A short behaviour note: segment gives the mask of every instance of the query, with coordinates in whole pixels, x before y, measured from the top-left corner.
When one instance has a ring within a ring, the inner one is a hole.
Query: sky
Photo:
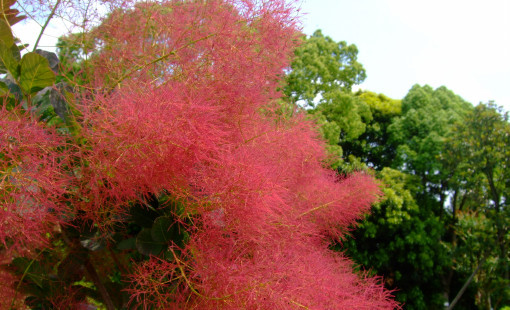
[[[301,6],[303,30],[308,36],[318,29],[336,41],[345,41],[358,47],[358,60],[367,71],[367,79],[359,87],[363,89],[385,94],[391,98],[402,99],[414,84],[429,85],[434,88],[445,86],[472,104],[494,100],[497,105],[503,105],[506,111],[510,111],[510,0],[429,0],[425,1],[409,0],[303,0]]]
[[[510,0],[430,0],[426,1],[408,0],[301,0],[301,5],[303,31],[309,35],[318,29],[336,41],[345,41],[358,47],[358,60],[367,70],[367,79],[358,88],[385,94],[391,98],[402,99],[414,84],[429,85],[435,88],[443,85],[473,104],[494,100],[496,104],[504,106],[506,111],[510,111]],[[50,49],[55,45],[56,39],[66,29],[63,24],[58,22],[50,24],[40,43],[41,48]],[[34,21],[15,25],[15,34],[33,46],[39,30]]]

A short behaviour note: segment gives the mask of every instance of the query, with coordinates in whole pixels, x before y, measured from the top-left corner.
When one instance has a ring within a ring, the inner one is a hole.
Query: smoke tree
[[[1,84],[3,99],[0,115],[0,226],[0,281],[6,285],[0,289],[2,308],[62,309],[102,305],[108,309],[125,308],[162,309],[301,309],[390,309],[398,306],[377,279],[353,272],[353,264],[340,253],[329,250],[330,241],[340,239],[380,195],[378,184],[366,174],[340,176],[325,168],[330,161],[315,124],[297,111],[290,116],[280,113],[278,84],[298,41],[297,15],[291,5],[281,1],[224,0],[196,1],[166,1],[116,5],[99,26],[87,34],[94,52],[87,54],[87,70],[59,77],[62,82],[40,91],[54,82],[27,65],[28,60],[2,61],[9,77]],[[7,55],[17,49],[9,29],[10,22],[2,27],[1,55]],[[29,53],[48,78],[50,63],[38,53]],[[14,92],[16,86],[23,91],[19,97]]]

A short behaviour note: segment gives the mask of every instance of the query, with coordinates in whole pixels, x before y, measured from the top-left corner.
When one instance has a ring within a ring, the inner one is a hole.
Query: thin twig
[[[42,28],[36,41],[34,45],[33,52],[35,52],[39,43],[40,40],[44,32],[50,21],[53,17],[59,4],[60,4],[61,0],[57,0],[57,1],[51,12]]]
[[[308,214],[318,210],[326,207],[332,204],[333,203],[337,202],[339,200],[334,200],[329,202],[318,206],[300,214],[298,217],[299,218],[304,216]]]
[[[340,200],[341,199],[337,199],[318,206],[302,213],[297,217],[300,218],[310,213],[326,207]],[[358,189],[351,193],[350,193],[348,197],[350,197],[354,195],[359,193],[362,190]]]
[[[459,300],[475,276],[478,272],[481,267],[484,263],[487,256],[488,255],[484,255],[475,270],[472,273],[468,279],[464,284],[463,286],[457,294],[453,301],[450,304],[447,309],[448,310],[452,310]]]
[[[137,65],[130,70],[124,74],[118,79],[115,82],[112,88],[108,93],[109,93],[118,85],[127,78],[134,73],[151,65],[164,60],[175,54],[179,51],[191,45],[216,35],[215,32],[214,34],[210,34],[206,36],[196,40],[192,41],[185,45],[179,48],[161,56],[151,61],[141,65]]]
[[[21,285],[25,277],[28,273],[28,271],[32,265],[42,253],[44,251],[41,251],[33,258],[25,269],[23,274],[17,285],[14,296],[11,303],[11,309],[14,309],[14,304],[17,297],[18,292]]]
[[[172,253],[176,262],[177,262],[179,271],[180,271],[182,276],[187,284],[191,291],[196,294],[196,295],[205,299],[214,300],[223,300],[229,298],[233,294],[222,297],[211,297],[203,295],[196,290],[193,286],[189,279],[187,278],[184,270],[182,266],[181,265],[182,261],[178,258],[173,249],[170,246],[170,250]]]
[[[115,310],[115,307],[111,298],[106,288],[99,278],[99,276],[96,271],[89,258],[87,258],[84,264],[87,271],[92,281],[96,287],[98,289],[101,296],[105,305],[108,310]]]
[[[289,299],[291,303],[292,303],[304,309],[309,309],[308,307],[301,304],[293,300]]]

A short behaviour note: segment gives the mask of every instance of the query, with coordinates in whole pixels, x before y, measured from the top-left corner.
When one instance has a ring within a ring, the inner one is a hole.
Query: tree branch
[[[106,288],[102,282],[101,281],[94,267],[90,261],[91,260],[87,258],[87,259],[84,264],[87,271],[92,281],[99,291],[105,305],[108,310],[115,310],[115,307],[111,298]]]
[[[61,2],[61,0],[57,0],[57,1],[50,14],[46,20],[44,25],[43,25],[38,37],[34,45],[33,52],[35,52],[42,36],[45,30],[55,13],[57,8]]]
[[[448,310],[454,309],[453,308],[460,299],[463,294],[469,285],[472,281],[474,277],[477,273],[481,267],[484,262],[486,258],[486,256],[485,255],[479,263],[477,267],[473,272],[460,290],[457,295],[447,309]]]

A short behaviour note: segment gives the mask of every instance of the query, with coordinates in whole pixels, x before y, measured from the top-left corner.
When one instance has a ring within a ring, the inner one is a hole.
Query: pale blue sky
[[[444,85],[471,103],[476,104],[481,101],[495,100],[498,105],[504,105],[506,110],[510,110],[510,0],[429,0],[425,1],[409,0],[301,0],[302,21],[305,33],[311,34],[317,29],[322,29],[323,33],[338,41],[343,40],[357,45],[359,52],[359,60],[367,71],[367,78],[360,88],[382,93],[397,99],[403,98],[413,84],[428,84],[434,87]],[[31,21],[14,26],[17,35],[32,45],[40,29],[38,25]],[[55,44],[57,37],[66,31],[65,24],[56,22],[50,25],[40,45],[47,48]]]
[[[404,0],[303,0],[301,7],[302,13],[307,14],[303,18],[304,33],[310,34],[318,28],[338,42],[343,40],[356,45],[359,50],[359,60],[367,71],[367,78],[360,88],[380,92],[397,99],[403,98],[413,84],[429,84],[435,88],[444,85],[471,103],[476,104],[481,101],[495,100],[498,105],[504,105],[506,110],[510,110],[510,0],[430,0],[426,1]]]

